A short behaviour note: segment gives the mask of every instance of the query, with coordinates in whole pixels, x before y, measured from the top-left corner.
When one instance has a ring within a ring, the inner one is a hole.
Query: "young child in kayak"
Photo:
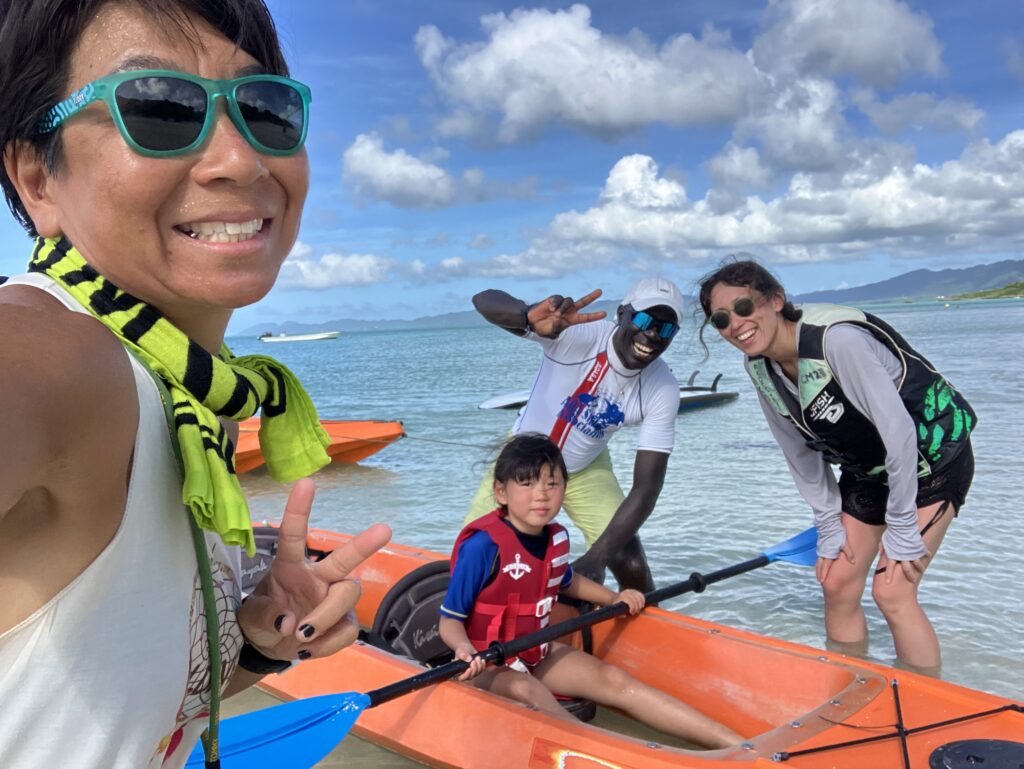
[[[560,510],[568,475],[559,449],[545,435],[526,433],[513,437],[501,451],[494,469],[494,492],[499,508],[465,526],[453,547],[451,580],[441,611],[440,636],[458,658],[471,664],[459,680],[471,680],[475,686],[534,706],[553,715],[572,718],[551,693],[583,698],[619,709],[651,727],[694,743],[717,749],[742,742],[742,736],[668,694],[640,682],[626,672],[566,644],[555,642],[531,649],[500,666],[488,666],[475,654],[495,640],[506,641],[546,627],[556,595],[561,594],[600,605],[625,602],[633,615],[643,610],[644,594],[630,588],[618,594],[574,572],[569,563],[569,540],[565,528],[552,521]]]

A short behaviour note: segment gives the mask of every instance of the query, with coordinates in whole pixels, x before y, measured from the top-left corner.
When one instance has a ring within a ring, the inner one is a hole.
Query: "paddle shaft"
[[[617,602],[504,643],[495,642],[477,655],[487,662],[499,663],[526,650],[603,621],[628,613],[629,607],[625,602]],[[707,585],[765,566],[771,562],[767,555],[761,556],[705,575],[695,572],[687,580],[645,593],[645,604],[650,605],[689,592],[703,592]],[[425,687],[458,676],[470,666],[464,660],[455,660],[449,663],[366,693],[370,701],[368,707],[373,707]]]

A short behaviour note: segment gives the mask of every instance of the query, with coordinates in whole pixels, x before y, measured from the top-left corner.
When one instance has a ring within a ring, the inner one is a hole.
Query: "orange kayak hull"
[[[355,463],[379,451],[404,435],[402,422],[370,420],[353,421],[339,420],[321,420],[321,424],[331,440],[326,450],[334,463]],[[266,463],[258,443],[259,418],[251,418],[240,422],[239,438],[235,450],[235,467],[237,475],[248,472]]]
[[[796,769],[898,769],[905,765],[899,738],[796,756],[780,763],[771,759],[776,753],[797,751],[895,731],[896,716],[892,680],[897,680],[904,725],[909,729],[1009,705],[1010,700],[919,675],[649,607],[642,614],[593,625],[593,654],[675,695],[750,738],[744,745],[714,751],[692,750],[629,736],[578,721],[552,717],[463,683],[447,681],[363,711],[353,729],[358,736],[432,767],[486,767],[490,769],[687,769],[792,767]],[[367,692],[424,671],[417,662],[359,642],[329,658],[306,661],[281,674],[265,677],[260,687],[286,700],[340,692]],[[1024,740],[1024,714],[1010,710],[986,717],[907,735],[906,740],[911,768],[927,769],[931,753],[944,744],[963,739]],[[357,571],[364,592],[356,611],[362,625],[372,626],[377,607],[391,586],[414,568],[445,557],[429,551],[392,544],[366,561]],[[318,530],[310,535],[310,547],[329,551],[350,537]]]

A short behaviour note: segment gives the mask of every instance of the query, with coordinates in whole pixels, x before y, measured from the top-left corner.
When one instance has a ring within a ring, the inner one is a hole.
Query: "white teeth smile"
[[[750,338],[755,332],[755,328],[741,334],[737,335],[737,339],[742,342]]]
[[[637,342],[633,342],[633,347],[634,353],[641,357],[646,357],[654,353],[654,348],[648,347]]]
[[[254,237],[263,227],[264,219],[258,218],[245,222],[213,222],[207,221],[184,224],[178,228],[192,239],[207,242],[221,243],[246,241]]]

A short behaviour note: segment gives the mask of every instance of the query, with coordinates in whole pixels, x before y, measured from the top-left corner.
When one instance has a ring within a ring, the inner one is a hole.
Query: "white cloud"
[[[596,206],[582,212],[570,211],[557,215],[548,228],[547,239],[561,244],[598,245],[609,249],[647,251],[667,260],[705,255],[707,250],[770,249],[780,258],[790,261],[814,261],[843,258],[866,250],[883,248],[891,252],[917,253],[929,243],[964,248],[1018,247],[1024,240],[1024,132],[1011,132],[995,145],[984,139],[970,144],[958,159],[935,165],[916,163],[905,153],[884,154],[884,162],[856,164],[850,172],[838,176],[796,173],[785,191],[772,199],[749,195],[733,210],[721,213],[706,199],[692,202],[678,194],[669,205],[651,206],[649,200],[665,200],[664,185],[673,183],[658,176],[654,160],[640,156],[624,157],[612,170]],[[541,257],[535,247],[491,264],[496,268]],[[622,167],[643,168],[645,173],[622,174]],[[605,261],[608,252],[603,250],[597,258]]]
[[[567,10],[521,10],[484,16],[481,20],[487,39],[481,43],[457,44],[431,25],[420,28],[415,39],[418,55],[450,110],[439,125],[445,135],[483,135],[492,119],[498,122],[498,141],[511,142],[534,133],[547,123],[564,122],[605,139],[618,136],[651,122],[690,125],[734,120],[746,110],[748,96],[758,85],[758,76],[748,59],[731,45],[726,37],[710,28],[698,39],[684,32],[658,47],[636,30],[624,39],[609,36],[592,26],[589,8],[576,4]]]
[[[917,72],[935,76],[942,74],[941,46],[933,34],[933,24],[927,16],[913,11],[903,2],[892,0],[777,0],[769,4],[769,27],[755,42],[753,49],[754,59],[760,69],[789,76],[810,74],[836,76],[851,75],[864,84],[882,87],[895,85],[908,75]]]
[[[313,254],[313,247],[301,241],[297,240],[290,251],[288,259],[301,259]]]
[[[435,163],[448,159],[449,151],[437,146],[421,157],[416,157],[401,149],[386,153],[381,136],[372,133],[359,135],[343,155],[343,180],[361,199],[388,203],[403,208],[433,209],[451,206],[462,200],[478,203],[500,198],[523,199],[535,197],[536,177],[528,177],[511,182],[488,179],[482,169],[476,167],[465,170],[458,179]]]
[[[939,99],[928,93],[911,93],[892,98],[887,102],[880,102],[871,91],[859,90],[853,93],[853,101],[862,112],[867,115],[878,128],[887,134],[899,134],[909,128],[933,127],[941,130],[970,133],[978,128],[984,117],[984,112],[965,99]]]
[[[823,170],[834,166],[842,156],[842,140],[845,124],[842,113],[842,98],[839,89],[832,81],[805,77],[765,94],[756,108],[737,123],[735,134],[737,140],[753,139],[760,142],[762,150],[761,155],[773,168],[791,170]]]
[[[543,237],[534,240],[529,247],[515,254],[503,254],[486,261],[473,264],[473,275],[494,278],[526,279],[531,278],[551,278],[574,273],[582,268],[610,264],[617,258],[616,250],[604,244],[573,242]]]
[[[440,261],[439,266],[448,273],[450,274],[454,273],[459,274],[463,273],[465,268],[465,261],[460,257],[449,257]]]
[[[383,147],[383,141],[378,134],[359,134],[343,156],[344,181],[361,197],[375,201],[385,201],[402,208],[438,208],[450,205],[455,201],[457,192],[455,180],[439,166],[417,158],[400,149],[387,153]]]
[[[324,289],[342,286],[356,286],[378,284],[388,279],[392,264],[390,259],[370,254],[350,254],[328,253],[317,260],[307,258],[312,252],[311,248],[303,244],[302,255],[296,255],[295,249],[282,266],[279,283],[283,288]]]
[[[655,162],[648,156],[636,154],[621,158],[611,170],[600,196],[601,203],[621,204],[636,209],[655,209],[676,208],[686,203],[686,192],[684,187],[677,182],[657,176],[658,168]]]
[[[718,186],[746,188],[750,187],[757,188],[763,187],[770,181],[770,172],[761,161],[759,152],[753,147],[741,147],[730,141],[722,151],[708,162],[708,172]]]
[[[468,247],[477,250],[482,250],[490,248],[495,245],[495,241],[485,234],[480,233],[471,238]]]

